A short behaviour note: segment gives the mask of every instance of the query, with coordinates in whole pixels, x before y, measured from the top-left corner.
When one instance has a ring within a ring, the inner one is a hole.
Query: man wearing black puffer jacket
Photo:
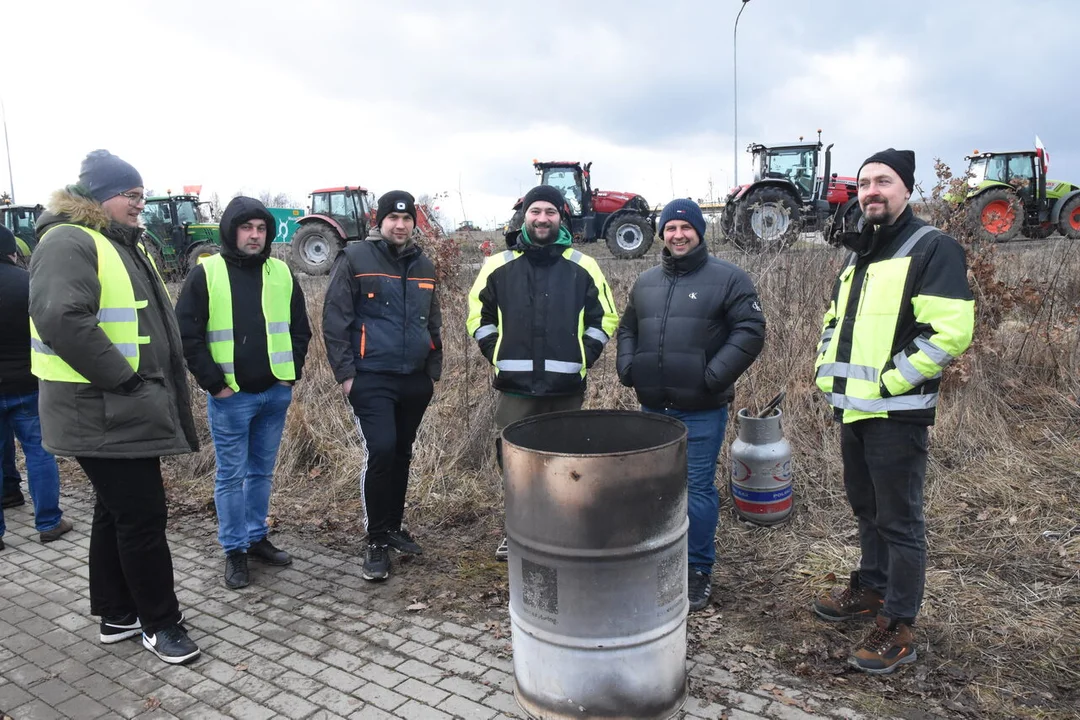
[[[311,334],[302,289],[285,263],[270,256],[277,223],[260,200],[239,196],[230,201],[220,222],[221,254],[205,260],[189,274],[176,307],[187,367],[206,393],[209,422],[216,455],[215,503],[219,522],[219,540],[226,555],[224,583],[233,590],[249,585],[249,556],[271,565],[290,565],[290,554],[275,547],[268,538],[267,520],[274,467],[294,384],[300,379]]]
[[[705,222],[699,207],[689,199],[677,199],[668,204],[661,213],[660,227],[664,243],[661,265],[643,272],[636,281],[618,329],[617,372],[623,384],[634,388],[643,411],[666,414],[683,422],[688,427],[688,587],[691,612],[705,608],[711,593],[711,572],[715,557],[714,537],[718,521],[719,497],[715,483],[716,463],[722,444],[735,381],[746,371],[762,350],[765,334],[765,321],[755,287],[747,274],[737,266],[709,255],[704,241]]]
[[[379,198],[375,226],[365,241],[349,243],[332,268],[323,307],[323,331],[328,359],[337,382],[350,403],[367,456],[360,480],[368,542],[361,575],[367,581],[384,581],[390,574],[389,548],[408,554],[420,554],[423,550],[402,526],[413,443],[442,368],[441,316],[434,265],[415,242],[416,212],[414,196],[404,191],[390,191]]]

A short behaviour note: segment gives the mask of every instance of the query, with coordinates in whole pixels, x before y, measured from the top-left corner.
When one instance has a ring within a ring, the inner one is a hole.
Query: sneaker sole
[[[266,565],[280,567],[291,565],[293,561],[291,558],[283,562],[278,562],[270,560],[248,552],[249,560],[253,559]]]
[[[890,674],[901,666],[915,662],[918,658],[917,652],[913,649],[911,654],[904,656],[891,665],[885,668],[878,668],[872,669],[861,666],[854,657],[848,658],[848,664],[855,669],[873,675],[881,675]]]
[[[170,664],[183,664],[196,658],[201,654],[201,650],[197,649],[194,652],[184,656],[166,656],[160,653],[144,636],[142,642],[144,647],[149,650],[163,661]]]
[[[141,624],[139,627],[122,631],[118,633],[106,635],[102,634],[99,635],[99,639],[102,644],[113,644],[127,640],[141,634]]]
[[[250,586],[250,581],[242,583],[231,583],[226,579],[223,584],[229,589],[235,590],[244,588]]]
[[[384,574],[380,575],[375,575],[367,573],[362,571],[361,575],[364,580],[372,582],[379,582],[387,580],[389,577],[389,573]]]

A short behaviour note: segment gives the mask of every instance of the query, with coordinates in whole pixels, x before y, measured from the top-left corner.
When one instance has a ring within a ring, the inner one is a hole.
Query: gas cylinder
[[[769,525],[778,523],[788,518],[793,508],[792,469],[791,447],[783,434],[781,421],[783,413],[778,407],[765,417],[755,417],[745,408],[737,412],[738,434],[730,449],[731,469],[729,488],[736,512],[743,519],[756,524]]]

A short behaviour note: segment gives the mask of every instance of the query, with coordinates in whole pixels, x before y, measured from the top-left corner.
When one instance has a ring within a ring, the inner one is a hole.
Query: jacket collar
[[[666,274],[676,276],[689,274],[697,270],[708,261],[708,249],[706,244],[703,240],[693,249],[685,255],[680,257],[674,257],[666,247],[661,252],[661,263]]]
[[[851,234],[843,244],[861,258],[874,257],[891,244],[908,226],[914,220],[914,214],[909,204],[892,225],[874,225],[867,223],[858,235]]]

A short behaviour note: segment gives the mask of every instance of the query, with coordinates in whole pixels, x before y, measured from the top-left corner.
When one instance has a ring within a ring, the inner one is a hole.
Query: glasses
[[[127,199],[130,205],[135,206],[146,202],[146,197],[144,194],[133,192],[120,192],[118,195]]]

